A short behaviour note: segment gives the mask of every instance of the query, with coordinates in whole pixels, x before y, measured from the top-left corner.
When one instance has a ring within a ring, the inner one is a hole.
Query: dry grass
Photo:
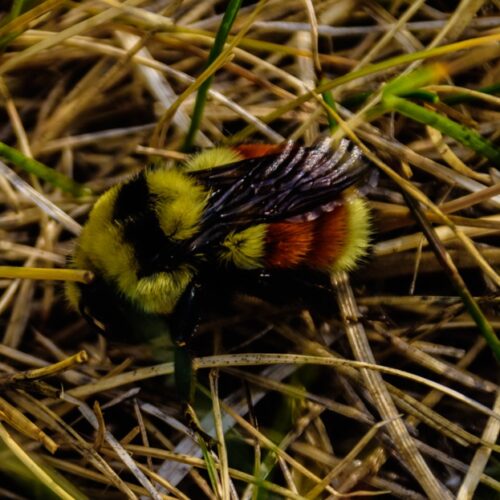
[[[494,1],[462,0],[454,11],[444,2],[357,2],[350,0],[250,2],[240,10],[224,52],[207,69],[206,60],[226,3],[189,0],[47,0],[13,2],[13,15],[0,26],[0,41],[5,49],[0,59],[1,141],[92,188],[94,195],[76,198],[39,179],[3,165],[0,180],[0,255],[3,263],[23,267],[64,267],[73,239],[97,195],[144,166],[150,155],[179,160],[198,88],[206,77],[215,74],[195,144],[202,147],[234,141],[279,142],[290,138],[310,145],[328,131],[329,118],[341,124],[334,134],[351,136],[382,172],[361,189],[372,204],[375,231],[371,255],[356,273],[331,276],[338,304],[321,310],[272,305],[251,297],[239,296],[226,314],[215,313],[201,325],[198,344],[199,390],[195,410],[203,429],[218,439],[208,451],[187,426],[172,384],[172,362],[161,346],[110,346],[65,306],[61,287],[53,282],[12,279],[0,279],[0,307],[3,341],[0,345],[0,469],[2,498],[258,498],[318,498],[386,493],[400,498],[492,498],[500,495],[500,472],[494,456],[500,425],[498,363],[481,333],[495,346],[494,329],[498,330],[500,171],[496,162],[500,98],[478,90],[498,83],[500,71],[500,5]],[[419,79],[418,68],[430,68],[431,78],[413,87],[421,93],[404,99],[436,112],[492,141],[476,146],[451,139],[436,122],[432,127],[388,108],[383,86],[400,74]],[[335,110],[324,104],[334,97]]]

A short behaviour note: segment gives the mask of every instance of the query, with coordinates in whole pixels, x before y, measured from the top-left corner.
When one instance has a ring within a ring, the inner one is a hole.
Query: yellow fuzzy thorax
[[[149,190],[156,198],[155,208],[160,226],[166,236],[176,240],[184,240],[193,236],[199,228],[198,224],[205,208],[208,194],[203,188],[181,172],[173,169],[159,169],[146,172],[146,178]]]

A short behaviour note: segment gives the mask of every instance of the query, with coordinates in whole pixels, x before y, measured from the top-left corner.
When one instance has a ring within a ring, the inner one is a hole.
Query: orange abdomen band
[[[348,213],[345,205],[340,205],[331,212],[326,213],[317,219],[314,234],[314,241],[313,246],[307,257],[306,262],[308,266],[316,269],[327,270],[331,267],[340,256],[345,246],[347,238],[347,230],[348,226],[347,221]]]
[[[245,158],[255,158],[264,156],[272,154],[276,154],[282,152],[284,148],[284,144],[261,144],[257,143],[255,144],[241,144],[233,147],[233,149]]]
[[[347,210],[344,205],[340,205],[332,211],[321,215],[313,221],[276,223],[268,226],[266,237],[266,249],[265,256],[266,266],[272,268],[291,268],[303,266],[321,270],[329,270],[341,254],[345,246],[347,238]]]
[[[266,249],[265,253],[266,267],[277,268],[292,268],[302,264],[311,250],[314,239],[314,233],[315,221],[309,222],[291,222],[277,223],[268,225],[266,236]]]

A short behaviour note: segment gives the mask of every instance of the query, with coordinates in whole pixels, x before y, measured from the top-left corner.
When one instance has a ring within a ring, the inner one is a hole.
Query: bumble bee
[[[196,328],[198,319],[196,310],[200,295],[208,278],[222,287],[223,277],[237,272],[252,273],[303,270],[328,272],[351,269],[366,252],[369,238],[369,214],[365,202],[348,189],[362,176],[367,166],[359,149],[344,139],[334,151],[328,139],[310,148],[288,143],[279,146],[261,145],[242,145],[232,148],[217,148],[201,152],[177,168],[149,167],[122,184],[114,186],[100,197],[93,208],[77,242],[72,261],[74,267],[91,270],[96,277],[91,284],[68,283],[66,290],[67,299],[89,321],[102,330],[114,330],[122,337],[131,330],[145,331],[152,317],[169,323],[173,338],[180,351]],[[190,392],[184,379],[182,393]]]

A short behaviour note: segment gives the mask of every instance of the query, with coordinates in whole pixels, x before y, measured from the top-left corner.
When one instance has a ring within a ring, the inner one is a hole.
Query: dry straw
[[[497,450],[500,416],[498,393],[498,315],[500,203],[498,134],[500,13],[496,2],[463,0],[451,9],[446,2],[356,2],[352,0],[270,0],[251,3],[178,0],[16,0],[0,12],[0,101],[3,111],[0,133],[0,313],[3,330],[0,348],[0,456],[1,496],[33,497],[33,483],[46,496],[62,498],[195,498],[252,499],[264,494],[296,499],[378,495],[418,499],[492,497],[500,492],[500,476],[490,457]],[[278,304],[243,294],[206,315],[193,346],[199,387],[192,416],[211,440],[189,427],[172,383],[173,366],[168,338],[136,345],[113,344],[100,337],[66,305],[59,281],[89,282],[89,271],[64,269],[74,241],[97,195],[153,162],[184,161],[193,141],[198,148],[244,141],[276,143],[291,139],[310,145],[327,133],[356,141],[374,166],[360,190],[373,209],[373,240],[369,255],[351,278],[342,273],[307,291],[303,303]]]

